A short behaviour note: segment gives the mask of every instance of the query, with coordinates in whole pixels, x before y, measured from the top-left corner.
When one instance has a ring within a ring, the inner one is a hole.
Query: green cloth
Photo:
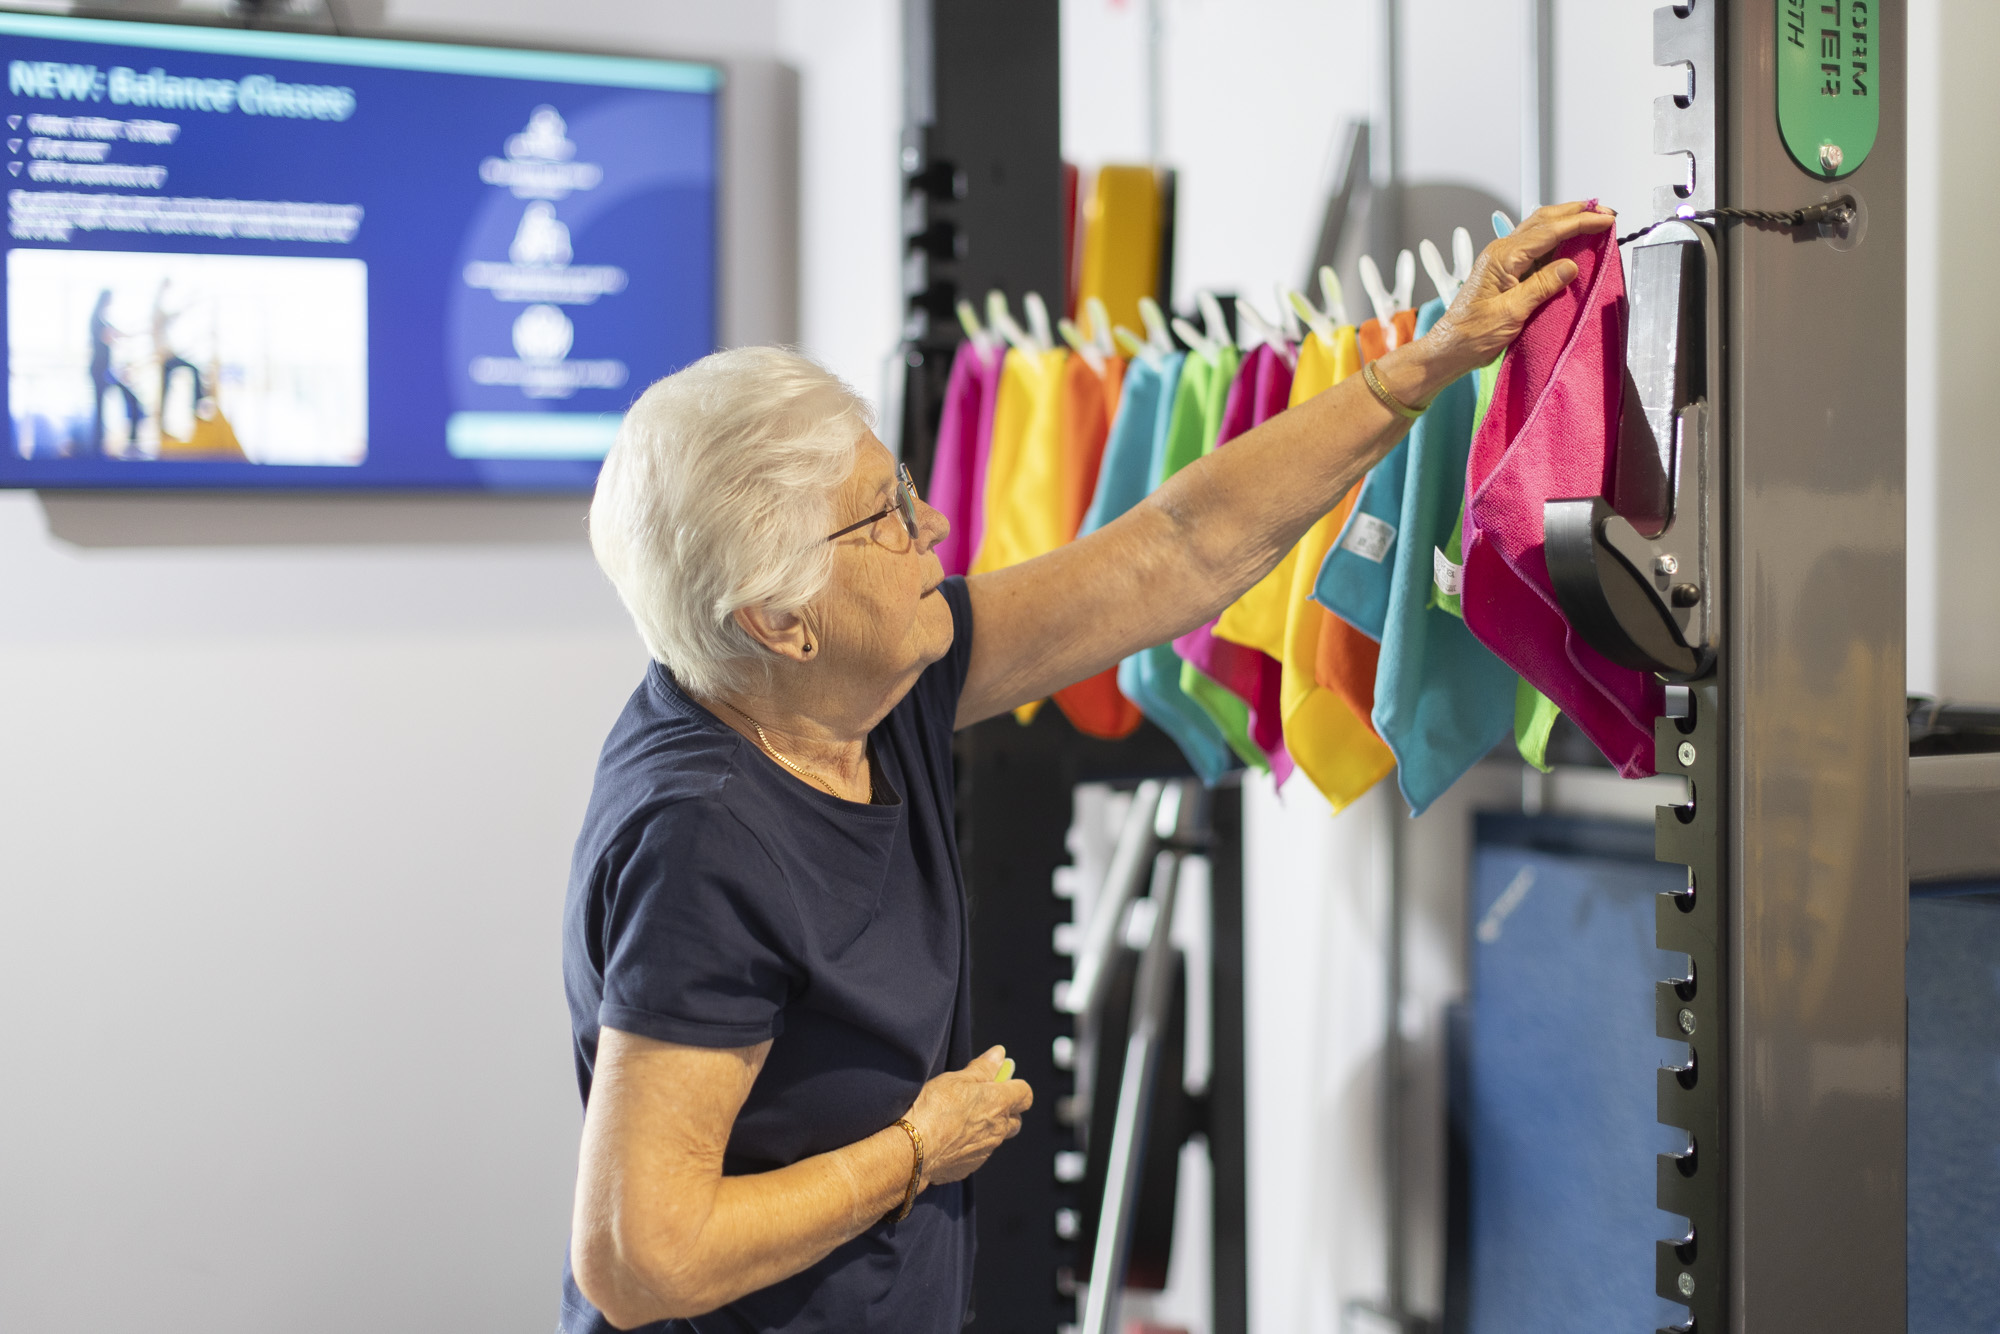
[[[1545,774],[1551,770],[1546,755],[1551,730],[1561,712],[1554,703],[1522,678],[1517,687],[1515,713],[1515,738],[1518,752],[1525,761]]]
[[[1473,429],[1475,436],[1491,405],[1501,364],[1504,359],[1504,354],[1477,372],[1478,395],[1475,408]],[[1459,514],[1442,555],[1452,566],[1463,569],[1464,503],[1462,498]],[[1428,594],[1427,605],[1463,619],[1462,599],[1459,593],[1446,593],[1433,582]]]
[[[1195,352],[1188,355],[1179,392],[1187,397],[1176,404],[1165,460],[1165,477],[1214,450],[1220,434],[1228,394],[1239,365],[1239,353],[1232,345],[1219,348],[1213,362]],[[1250,736],[1248,703],[1189,663],[1180,663],[1179,689],[1213,721],[1232,751],[1249,766],[1268,771],[1268,759]]]

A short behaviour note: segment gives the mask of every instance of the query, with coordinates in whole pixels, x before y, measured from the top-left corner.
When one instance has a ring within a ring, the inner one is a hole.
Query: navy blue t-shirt
[[[725,1174],[759,1173],[862,1140],[904,1116],[926,1081],[971,1060],[966,906],[953,828],[952,732],[973,638],[965,581],[954,577],[939,587],[954,617],[955,641],[870,735],[881,804],[853,804],[805,784],[688,697],[661,665],[652,666],[607,738],[574,857],[564,920],[563,960],[579,1086],[587,1104],[600,1027],[683,1044],[720,1048],[774,1042],[728,1140]],[[969,1181],[928,1188],[902,1223],[879,1222],[801,1273],[704,1316],[645,1327],[692,1334],[752,1331],[957,1331],[969,1303],[974,1241]],[[581,1294],[564,1264],[563,1334],[605,1334],[613,1328]]]

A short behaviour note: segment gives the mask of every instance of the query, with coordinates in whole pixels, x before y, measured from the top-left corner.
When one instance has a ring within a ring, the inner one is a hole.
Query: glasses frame
[[[831,542],[872,525],[893,514],[899,516],[913,545],[920,539],[920,529],[917,517],[917,493],[912,476],[906,464],[899,464],[898,471],[899,484],[897,498],[889,507],[845,527],[829,535],[824,541]]]

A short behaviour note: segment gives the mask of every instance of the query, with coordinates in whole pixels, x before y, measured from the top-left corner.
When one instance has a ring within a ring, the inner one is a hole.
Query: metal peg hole
[[[1696,817],[1697,807],[1697,799],[1696,787],[1691,777],[1688,781],[1688,801],[1684,804],[1678,804],[1671,806],[1677,820],[1684,825],[1692,823]]]
[[[1697,1255],[1697,1235],[1695,1229],[1691,1226],[1687,1236],[1673,1246],[1677,1259],[1684,1265],[1691,1265],[1695,1263]]]
[[[1672,1067],[1676,1080],[1684,1090],[1692,1090],[1696,1087],[1698,1080],[1695,1055],[1691,1049],[1688,1063],[1684,1066]]]
[[[1697,1145],[1694,1137],[1690,1135],[1688,1148],[1684,1153],[1672,1156],[1677,1171],[1684,1178],[1693,1178],[1698,1170],[1697,1155]]]
[[[1693,1000],[1697,993],[1697,989],[1694,962],[1690,957],[1687,975],[1675,981],[1674,986],[1676,997],[1684,1003]],[[1692,898],[1691,892],[1685,897]],[[1065,1039],[1058,1039],[1059,1043]],[[1676,896],[1677,899],[1683,896]]]

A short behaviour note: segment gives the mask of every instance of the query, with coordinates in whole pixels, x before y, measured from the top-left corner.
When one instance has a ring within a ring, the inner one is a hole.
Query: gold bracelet
[[[1367,387],[1382,405],[1405,420],[1415,421],[1423,415],[1428,406],[1413,408],[1403,403],[1392,394],[1381,381],[1375,369],[1374,362],[1364,365],[1362,374]]]
[[[889,1215],[887,1221],[898,1222],[907,1218],[914,1204],[923,1172],[925,1152],[921,1133],[906,1116],[895,1123],[907,1132],[911,1142],[913,1151],[913,1167],[900,1207]]]

